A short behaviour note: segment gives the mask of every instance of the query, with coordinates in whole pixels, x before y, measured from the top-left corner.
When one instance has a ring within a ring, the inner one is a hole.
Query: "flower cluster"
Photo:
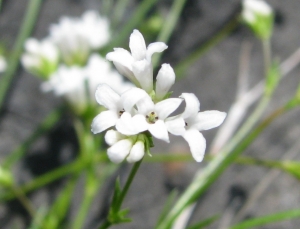
[[[59,23],[51,25],[50,29],[49,36],[40,41],[33,38],[28,39],[25,43],[25,52],[22,56],[21,61],[23,65],[29,72],[46,80],[42,85],[42,90],[46,92],[52,91],[59,96],[63,96],[71,106],[72,109],[78,114],[82,114],[93,100],[94,92],[98,84],[105,83],[109,85],[120,94],[133,86],[132,84],[124,82],[122,76],[117,71],[113,70],[108,62],[98,54],[98,50],[108,43],[110,37],[109,24],[106,18],[101,17],[96,11],[88,11],[80,18],[76,18],[62,17]]]
[[[106,58],[114,63],[119,72],[133,82],[136,86],[123,93],[118,93],[109,86],[105,84],[100,84],[97,89],[95,94],[97,102],[107,109],[95,117],[92,124],[92,131],[95,135],[109,129],[105,135],[105,139],[109,147],[107,151],[109,159],[116,163],[120,163],[125,159],[129,162],[135,162],[141,160],[144,155],[152,145],[152,136],[169,143],[169,134],[181,136],[188,142],[192,155],[197,162],[202,162],[206,146],[206,142],[200,131],[210,129],[219,126],[226,117],[226,113],[217,111],[211,111],[199,112],[200,106],[199,101],[195,95],[191,93],[184,93],[178,98],[168,98],[171,93],[169,91],[175,80],[175,74],[172,68],[169,64],[162,64],[162,65],[156,77],[156,83],[153,82],[153,69],[151,58],[154,53],[161,52],[167,48],[167,45],[162,42],[158,42],[152,43],[146,47],[144,39],[142,35],[138,30],[134,30],[130,37],[129,45],[131,53],[124,49],[115,47],[114,51],[107,54]],[[178,108],[183,101],[185,101],[185,109],[182,114],[171,116],[174,111]]]

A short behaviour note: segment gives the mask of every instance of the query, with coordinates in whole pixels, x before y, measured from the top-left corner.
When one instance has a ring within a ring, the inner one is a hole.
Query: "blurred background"
[[[198,202],[191,221],[195,222],[213,215],[220,215],[221,221],[212,225],[210,228],[220,228],[239,214],[240,219],[267,214],[277,211],[298,208],[300,204],[300,183],[294,178],[278,171],[257,166],[233,165],[213,184]],[[206,52],[192,64],[172,88],[174,96],[178,96],[183,92],[193,92],[199,98],[202,110],[218,110],[227,112],[236,98],[238,77],[246,61],[250,89],[263,78],[263,61],[261,45],[248,28],[240,24],[229,35]],[[40,89],[41,80],[24,71],[20,66],[13,78],[0,115],[0,161],[7,157],[15,148],[29,136],[49,113],[62,104],[62,100],[51,93],[43,93]],[[133,222],[111,227],[126,229],[153,228],[168,194],[175,189],[181,192],[189,184],[195,172],[202,168],[205,164],[192,161],[187,163],[143,163],[136,177],[123,206],[129,207]],[[182,13],[168,44],[168,49],[164,52],[160,63],[169,63],[174,67],[187,57],[195,50],[213,37],[241,11],[240,0],[192,0],[186,2]],[[76,156],[78,145],[70,117],[67,113],[45,134],[34,143],[14,168],[14,174],[20,183],[72,161]],[[295,109],[277,120],[246,150],[245,154],[263,159],[300,159],[299,153],[300,145],[298,140],[300,135],[299,116],[299,109]],[[275,11],[275,19],[274,34],[272,38],[272,54],[281,63],[291,56],[300,46],[300,15],[298,11],[300,4],[298,0],[268,0]],[[84,11],[91,9],[100,9],[106,4],[99,0],[44,0],[32,36],[39,39],[47,36],[50,24],[57,23],[61,16],[81,16]],[[3,0],[0,16],[0,40],[8,51],[12,48],[21,25],[28,1],[14,0]],[[95,228],[107,211],[107,197],[110,196],[116,175],[120,174],[122,179],[129,173],[129,165],[123,165],[112,178],[105,183],[105,187],[97,196],[90,211],[84,228]],[[29,221],[29,216],[17,200],[11,200],[0,205],[0,229],[25,228]],[[299,84],[299,72],[300,68],[296,66],[281,82],[268,109],[272,111],[291,97]],[[160,26],[159,15],[165,15],[171,7],[172,1],[160,0],[149,12],[145,21],[137,26],[140,31],[147,34],[147,30]],[[56,198],[66,179],[62,178],[36,191],[29,194],[35,205],[48,204]],[[182,139],[174,137],[175,144],[166,144],[156,139],[153,154],[171,151],[175,153],[188,151],[188,145]],[[73,220],[83,192],[79,181],[67,220]],[[300,220],[290,220],[262,227],[266,229],[299,228]],[[140,1],[130,1],[124,16],[124,21],[130,18]],[[203,132],[207,140],[208,149],[218,129]],[[157,38],[150,33],[146,38],[147,45]],[[128,50],[128,39],[122,47]],[[112,32],[117,36],[119,28]]]

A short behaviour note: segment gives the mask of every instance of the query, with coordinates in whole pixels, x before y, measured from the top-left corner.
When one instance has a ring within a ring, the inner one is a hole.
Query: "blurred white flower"
[[[68,65],[81,65],[81,66],[85,64],[91,52],[104,46],[108,42],[110,37],[109,24],[108,20],[106,18],[102,17],[95,11],[88,11],[83,14],[82,18],[78,18],[62,17],[58,24],[51,25],[50,30],[50,37],[56,44],[58,46],[62,56],[63,61]]]
[[[59,59],[59,52],[57,48],[49,39],[45,39],[41,41],[33,38],[29,38],[25,43],[24,47],[25,51],[21,58],[21,62],[24,68],[36,75],[47,79],[51,74],[57,70]]]
[[[106,57],[108,60],[112,61],[120,73],[125,76],[130,80],[137,86],[140,87],[149,93],[153,90],[153,69],[152,65],[151,58],[154,53],[164,51],[167,47],[166,43],[160,42],[150,43],[146,49],[145,41],[142,35],[138,30],[134,30],[130,37],[129,48],[130,46],[131,53],[126,50],[122,48],[115,48],[114,51],[107,54]]]
[[[5,57],[0,55],[0,73],[4,72],[6,70],[7,66],[7,62],[5,58]]]
[[[121,93],[127,90],[132,87],[132,84],[123,81],[122,77],[114,70],[113,70],[108,62],[104,60],[101,56],[97,54],[93,54],[90,58],[88,62],[86,67],[82,67],[74,66],[68,67],[63,65],[59,67],[57,71],[52,75],[51,75],[50,79],[42,84],[42,90],[46,92],[49,91],[53,91],[56,95],[60,96],[64,96],[76,111],[80,113],[84,111],[89,104],[95,104],[94,93],[96,89],[99,84],[105,83],[111,86],[116,92]]]

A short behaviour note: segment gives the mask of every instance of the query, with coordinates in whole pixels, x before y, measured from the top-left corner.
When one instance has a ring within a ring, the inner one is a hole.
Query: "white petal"
[[[140,85],[138,81],[135,77],[132,71],[133,70],[130,70],[119,63],[115,62],[113,62],[116,68],[120,74],[124,76],[130,81],[138,87],[140,87]]]
[[[180,117],[175,117],[177,118],[168,118],[165,122],[165,124],[167,128],[168,132],[169,132],[174,135],[183,135],[185,132],[185,123],[184,119]]]
[[[24,46],[26,51],[33,54],[39,54],[40,50],[40,43],[37,39],[33,38],[28,38],[30,39],[27,39]]]
[[[151,62],[151,58],[154,53],[161,52],[168,48],[168,47],[165,43],[161,42],[155,42],[150,44],[149,44],[147,48],[146,58],[148,62]]]
[[[211,129],[217,127],[222,124],[226,116],[226,114],[227,113],[223,112],[213,110],[211,111],[199,112],[197,115],[196,122],[193,126],[199,130],[198,131]]]
[[[119,73],[123,75],[133,82],[135,83],[136,79],[135,78],[132,71],[132,65],[134,62],[134,60],[130,53],[126,50],[122,48],[115,48],[113,52],[111,52],[106,55],[106,59],[113,62]]]
[[[148,60],[142,59],[144,60],[133,62],[135,63],[131,66],[134,68],[132,68],[134,75],[139,82],[140,86],[146,91],[149,93],[153,90],[153,71],[151,62],[146,61]]]
[[[109,148],[108,147],[107,153],[110,160],[115,163],[119,163],[123,161],[126,158],[130,151],[132,147],[132,143],[130,140],[126,139],[119,141]]]
[[[135,29],[131,35],[130,34],[130,39],[129,46],[133,57],[136,61],[144,59],[146,55],[146,46],[145,41],[142,34],[137,30]]]
[[[187,130],[183,136],[184,138],[188,143],[193,157],[197,162],[201,162],[203,160],[205,152],[206,146],[206,141],[202,134],[199,131],[195,129],[189,129],[191,130]]]
[[[157,114],[159,118],[159,119],[163,120],[165,119],[173,112],[178,108],[182,101],[182,99],[176,98],[169,98],[171,99],[166,99],[162,101],[155,104],[155,111]]]
[[[139,141],[135,143],[131,149],[128,158],[127,156],[127,161],[130,163],[136,162],[141,160],[143,158],[145,151],[144,143],[140,141]]]
[[[147,115],[151,112],[154,111],[155,107],[153,102],[150,96],[147,93],[147,96],[145,96],[140,100],[136,103],[137,109],[138,109],[138,113],[142,114]]]
[[[120,110],[120,96],[110,87],[106,84],[100,84],[97,88],[95,93],[96,101],[101,105],[102,105],[107,108],[107,109],[117,111],[119,108]]]
[[[146,121],[145,117],[142,115],[136,115],[132,117],[131,116],[128,112],[124,112],[116,124],[116,129],[121,133],[129,136],[137,134],[142,132],[148,129],[148,124]]]
[[[149,124],[148,131],[156,138],[165,141],[169,143],[169,138],[167,128],[164,122],[165,121],[159,120],[153,124]]]
[[[185,99],[186,105],[184,112],[181,114],[184,119],[191,117],[195,117],[198,113],[200,109],[200,103],[197,97],[192,93],[182,93],[182,95],[180,97]]]
[[[99,133],[115,125],[119,117],[118,116],[115,112],[108,110],[109,111],[104,111],[102,112],[94,118],[91,127],[91,131],[95,134]]]
[[[113,130],[108,130],[105,135],[105,142],[109,145],[111,146],[120,140],[124,138],[124,135],[123,135],[117,131]]]
[[[175,80],[175,74],[173,68],[168,64],[163,64],[161,68],[158,73],[156,80],[156,96],[158,100],[163,99],[163,98],[168,92],[172,85],[174,84]]]
[[[126,112],[131,112],[133,108],[137,103],[137,102],[145,97],[149,97],[149,95],[143,90],[139,88],[132,88],[130,89],[121,95],[121,102]]]

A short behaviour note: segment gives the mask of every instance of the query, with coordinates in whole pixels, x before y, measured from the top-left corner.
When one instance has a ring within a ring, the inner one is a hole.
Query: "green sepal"
[[[151,158],[152,156],[152,155],[150,151],[150,148],[154,147],[153,138],[151,134],[147,131],[146,133],[145,131],[144,137],[145,151]]]

